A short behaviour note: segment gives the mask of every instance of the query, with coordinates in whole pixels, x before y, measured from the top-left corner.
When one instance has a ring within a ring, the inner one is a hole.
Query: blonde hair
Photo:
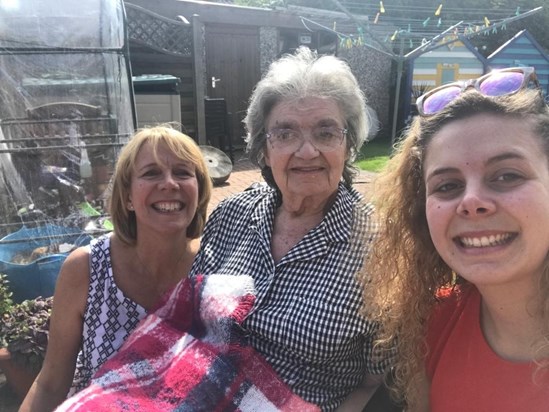
[[[475,91],[465,92],[451,104],[439,113],[430,117],[416,117],[405,137],[395,148],[395,153],[375,183],[373,199],[379,214],[381,230],[372,247],[372,251],[359,278],[364,286],[364,315],[381,323],[380,336],[375,345],[382,348],[396,348],[397,356],[393,369],[393,388],[395,397],[404,402],[413,410],[418,403],[418,378],[425,373],[424,361],[428,350],[425,340],[427,320],[436,303],[436,293],[439,288],[455,285],[456,278],[451,269],[440,257],[430,237],[425,210],[425,188],[423,172],[423,162],[426,149],[432,137],[445,125],[456,120],[469,117],[479,113],[485,113],[514,118],[518,121],[532,119],[529,123],[540,138],[547,157],[549,158],[549,110],[539,92],[530,90],[509,96],[494,98],[486,97]],[[546,297],[540,309],[542,319],[548,320],[543,339],[540,343],[540,353],[547,352],[549,345],[549,270],[545,269],[539,291]],[[547,364],[540,364],[540,368],[547,368]]]
[[[200,237],[206,221],[208,204],[211,196],[212,184],[205,161],[199,148],[192,138],[170,127],[162,126],[140,129],[122,149],[115,168],[110,206],[110,213],[116,235],[125,243],[131,245],[135,244],[137,237],[137,228],[135,214],[127,209],[127,202],[129,197],[132,177],[138,154],[143,145],[149,143],[154,156],[156,159],[159,145],[165,145],[180,159],[194,165],[199,191],[197,210],[193,219],[187,230],[187,236],[192,239]]]

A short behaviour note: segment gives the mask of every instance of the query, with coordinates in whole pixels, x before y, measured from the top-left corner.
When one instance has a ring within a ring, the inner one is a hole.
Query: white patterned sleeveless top
[[[113,275],[110,251],[110,235],[106,234],[90,242],[90,282],[86,307],[84,314],[82,346],[80,352],[78,353],[73,383],[68,395],[71,396],[88,386],[91,378],[103,363],[117,351],[142,318],[146,316],[146,311],[143,307],[126,297],[116,284]]]

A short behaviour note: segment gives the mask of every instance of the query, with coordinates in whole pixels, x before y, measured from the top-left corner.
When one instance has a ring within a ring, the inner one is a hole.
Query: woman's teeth
[[[154,208],[160,211],[167,212],[177,211],[181,210],[182,206],[182,202],[160,202],[153,205]]]
[[[459,238],[461,244],[467,247],[481,248],[482,247],[491,247],[500,245],[506,242],[512,235],[509,233],[505,234],[502,234],[486,236],[478,237],[463,237]]]

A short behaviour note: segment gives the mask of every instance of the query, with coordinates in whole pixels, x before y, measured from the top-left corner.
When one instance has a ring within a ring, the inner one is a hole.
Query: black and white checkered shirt
[[[358,386],[366,372],[374,374],[384,373],[387,361],[374,358],[371,342],[376,328],[357,314],[361,304],[361,293],[354,276],[362,264],[364,254],[368,249],[376,228],[371,218],[372,207],[362,203],[360,194],[354,190],[349,190],[340,183],[336,201],[321,223],[313,229],[276,264],[272,258],[270,245],[277,198],[276,192],[267,186],[238,194],[222,202],[210,216],[202,239],[201,248],[192,268],[192,274],[247,274],[254,278],[256,290],[256,303],[243,325],[251,344],[261,353],[285,382],[302,398],[320,406],[326,411],[334,410],[352,390]]]

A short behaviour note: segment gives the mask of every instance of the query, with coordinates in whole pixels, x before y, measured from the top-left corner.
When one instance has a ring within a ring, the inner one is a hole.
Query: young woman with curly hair
[[[540,91],[528,89],[528,85],[537,81],[531,68],[513,68],[492,72],[474,81],[445,85],[431,91],[418,100],[419,114],[377,183],[374,197],[382,224],[382,230],[375,243],[363,274],[365,314],[383,325],[378,347],[392,348],[396,341],[397,358],[392,370],[393,390],[409,411],[541,411],[549,406],[549,230],[549,110]]]

